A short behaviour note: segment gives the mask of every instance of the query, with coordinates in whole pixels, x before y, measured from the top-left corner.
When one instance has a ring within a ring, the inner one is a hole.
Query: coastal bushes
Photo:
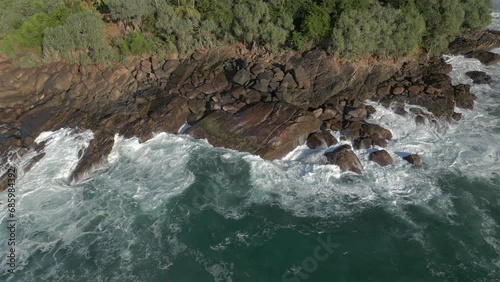
[[[352,59],[363,57],[388,58],[396,59],[420,52],[438,55],[446,50],[449,42],[465,29],[486,27],[490,22],[491,0],[176,0],[0,0],[0,53],[7,54],[11,57],[30,55],[30,61],[39,61],[63,58],[79,61],[105,61],[112,62],[115,58],[152,52],[179,52],[182,56],[200,48],[209,48],[219,43],[232,43],[241,42],[254,51],[277,52],[292,49],[302,51],[315,47]]]
[[[423,17],[419,15],[415,8],[411,6],[405,6],[405,9],[397,9],[390,7],[386,7],[379,5],[373,5],[370,10],[349,10],[341,15],[333,31],[332,40],[332,49],[347,57],[352,58],[359,56],[375,55],[381,57],[396,57],[409,55],[419,47],[425,28],[425,23]]]
[[[113,55],[109,45],[107,44],[104,32],[104,25],[97,13],[90,11],[85,11],[80,13],[70,15],[63,24],[45,31],[43,41],[43,49],[45,57],[60,57],[78,62],[94,62],[103,63],[109,60]]]

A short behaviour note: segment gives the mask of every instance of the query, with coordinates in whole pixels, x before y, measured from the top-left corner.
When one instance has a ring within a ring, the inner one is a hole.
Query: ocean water
[[[453,67],[453,83],[472,83],[464,74],[470,70],[482,70],[493,76],[493,85],[472,86],[472,91],[478,97],[474,111],[457,110],[465,115],[461,122],[450,124],[430,121],[423,126],[417,126],[411,113],[403,118],[371,101],[378,111],[370,121],[392,129],[394,137],[388,148],[395,161],[393,166],[383,168],[369,162],[367,149],[357,152],[366,170],[362,176],[340,172],[338,168],[326,164],[321,152],[299,147],[282,160],[270,162],[249,154],[211,146],[204,140],[161,133],[145,143],[118,137],[107,163],[98,166],[80,183],[70,183],[67,179],[78,160],[78,153],[92,138],[92,132],[67,129],[43,133],[36,141],[47,141],[44,157],[26,174],[20,172],[17,181],[16,275],[8,274],[7,193],[0,193],[0,254],[0,281],[287,281],[500,281],[500,65],[484,67],[477,60],[454,56],[446,56]],[[425,162],[422,168],[413,168],[398,156],[405,153],[419,153]],[[494,13],[493,27],[500,29],[500,13]]]

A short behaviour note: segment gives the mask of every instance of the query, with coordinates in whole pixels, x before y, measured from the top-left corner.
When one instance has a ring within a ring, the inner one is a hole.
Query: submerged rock
[[[328,152],[324,154],[329,162],[331,164],[339,166],[342,172],[349,171],[356,172],[354,173],[361,174],[363,170],[362,165],[355,153],[351,149],[351,145],[343,145],[333,150],[335,151]]]

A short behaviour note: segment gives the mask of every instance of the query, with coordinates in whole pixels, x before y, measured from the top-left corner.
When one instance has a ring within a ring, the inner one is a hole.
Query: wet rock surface
[[[472,79],[474,84],[491,84],[492,82],[492,77],[484,72],[480,71],[470,71],[465,74],[470,78]]]
[[[325,155],[330,164],[336,165],[344,172],[349,171],[354,172],[358,174],[362,174],[363,168],[361,163],[356,155],[352,150],[351,146],[347,145],[343,145],[330,152],[326,152]]]
[[[381,166],[388,166],[393,164],[393,160],[389,153],[388,152],[384,150],[379,150],[381,151],[377,151],[370,153],[369,158],[369,160],[374,162],[380,165]]]
[[[402,158],[407,161],[411,164],[415,166],[420,166],[422,165],[422,161],[421,157],[417,154],[411,154]]]

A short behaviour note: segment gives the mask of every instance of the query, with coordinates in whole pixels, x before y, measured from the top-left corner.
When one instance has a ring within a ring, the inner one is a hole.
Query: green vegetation
[[[121,40],[115,44],[119,49],[121,55],[125,57],[131,55],[139,55],[153,51],[155,46],[155,42],[153,40],[146,38],[142,33],[136,32],[127,36],[125,39]]]
[[[240,42],[255,51],[277,52],[291,48],[302,51],[315,47],[352,59],[363,57],[388,58],[399,58],[421,52],[436,54],[446,51],[449,42],[465,29],[483,28],[491,22],[491,0],[174,0],[0,0],[0,53],[22,58],[26,65],[32,65],[38,62],[62,59],[78,62],[111,63],[118,58],[156,52],[178,52],[183,56],[197,49],[208,48],[220,43],[231,43]]]

